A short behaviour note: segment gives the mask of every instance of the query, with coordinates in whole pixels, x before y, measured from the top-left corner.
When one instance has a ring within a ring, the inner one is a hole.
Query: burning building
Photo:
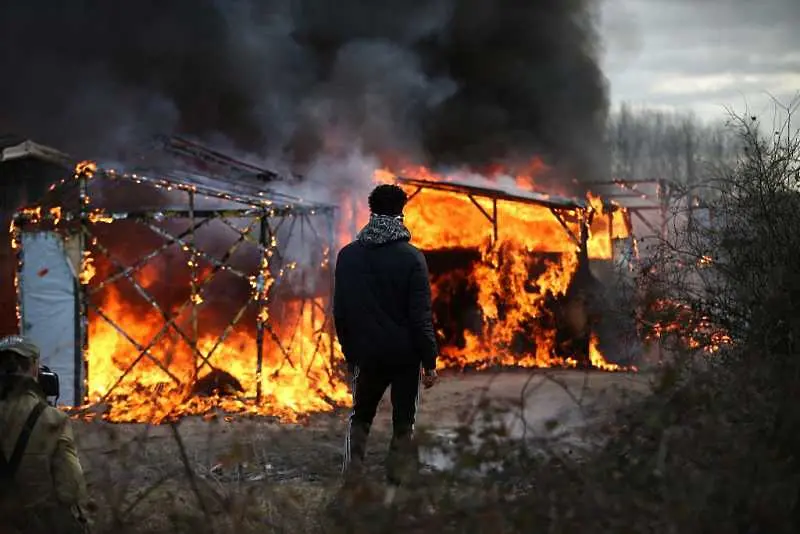
[[[103,405],[106,417],[116,421],[159,421],[179,415],[205,413],[212,409],[294,418],[301,414],[327,410],[349,400],[330,314],[333,257],[337,248],[352,237],[334,206],[312,202],[276,191],[281,177],[180,139],[166,139],[170,163],[148,159],[148,165],[123,171],[89,162],[75,164],[73,174],[57,182],[36,203],[17,211],[10,230],[17,263],[18,313],[21,330],[41,344],[46,363],[62,375],[64,401],[72,406]],[[589,367],[614,370],[622,367],[605,359],[591,302],[598,289],[592,266],[613,259],[616,243],[631,240],[627,213],[594,197],[580,198],[539,193],[524,185],[531,177],[503,185],[501,181],[458,181],[417,169],[402,176],[385,171],[375,172],[374,182],[395,182],[409,191],[406,219],[416,245],[425,251],[431,271],[435,321],[442,348],[442,368],[535,367]],[[352,215],[355,222],[367,215],[361,207]],[[179,164],[181,158],[193,161],[192,170]]]
[[[239,177],[236,181],[179,171],[161,172],[156,177],[84,163],[77,164],[74,175],[55,183],[35,207],[22,208],[14,218],[11,229],[12,245],[18,260],[19,318],[22,332],[39,342],[47,364],[62,375],[64,401],[75,406],[87,403],[107,405],[107,417],[117,421],[159,421],[178,414],[202,413],[217,405],[228,411],[268,414],[291,418],[302,413],[324,410],[345,400],[348,391],[337,375],[338,352],[330,319],[331,260],[333,252],[334,208],[269,191],[262,182]]]
[[[528,184],[533,183],[531,176],[519,176],[512,181],[482,179],[458,180],[417,170],[414,177],[379,173],[379,179],[395,181],[409,191],[410,201],[406,209],[406,223],[413,234],[412,241],[425,251],[431,273],[435,321],[440,340],[444,365],[457,368],[578,366],[612,370],[624,367],[608,361],[602,354],[597,328],[602,311],[597,307],[602,285],[594,273],[608,270],[620,242],[631,243],[630,222],[626,211],[594,197],[580,198],[535,192]]]

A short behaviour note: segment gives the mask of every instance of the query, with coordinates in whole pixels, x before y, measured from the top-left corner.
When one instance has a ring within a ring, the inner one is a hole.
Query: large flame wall
[[[257,254],[242,254],[232,264],[254,276],[246,281],[222,270],[217,273],[212,265],[174,245],[131,274],[131,278],[149,297],[145,298],[125,276],[90,295],[87,367],[88,401],[108,403],[107,418],[116,421],[158,421],[180,415],[205,413],[217,406],[228,412],[274,415],[288,421],[309,412],[324,411],[348,400],[349,392],[337,374],[336,364],[343,359],[327,319],[328,294],[310,295],[274,289],[275,299],[259,312],[253,284],[260,265]],[[128,265],[157,246],[140,226],[121,222],[103,225],[102,240],[117,257],[129,256]],[[91,256],[91,276],[86,279],[88,292],[119,271],[96,246]],[[257,320],[264,319],[262,365],[259,375],[257,367]],[[231,376],[241,385],[242,391],[225,390]],[[316,277],[326,278],[327,266],[316,266]],[[216,391],[196,389],[198,384],[213,379],[206,387],[216,386]],[[164,325],[168,319],[153,304],[161,308],[180,331]],[[142,349],[151,345],[148,356],[141,356]],[[253,402],[260,387],[261,403]],[[203,287],[193,295],[192,286]]]

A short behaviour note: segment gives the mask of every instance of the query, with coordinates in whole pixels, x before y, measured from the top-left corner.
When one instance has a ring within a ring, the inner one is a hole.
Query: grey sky
[[[724,106],[761,115],[771,115],[775,111],[769,93],[786,103],[800,91],[800,0],[603,0],[602,31],[605,47],[603,66],[609,79],[612,104],[616,106],[623,101],[655,108],[692,110],[701,117],[711,119],[724,116]]]

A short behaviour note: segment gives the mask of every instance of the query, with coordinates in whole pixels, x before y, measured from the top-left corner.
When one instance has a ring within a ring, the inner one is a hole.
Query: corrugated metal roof
[[[298,209],[308,212],[316,210],[332,210],[333,206],[321,203],[313,202],[272,189],[256,176],[243,176],[240,172],[235,176],[206,176],[202,174],[167,167],[163,170],[148,167],[136,172],[124,172],[98,164],[94,180],[104,180],[123,181],[131,183],[146,183],[159,189],[174,190],[194,190],[205,196],[248,206],[261,208],[266,207],[288,209]],[[74,197],[76,193],[72,174],[78,161],[70,156],[53,148],[27,140],[4,147],[0,152],[0,163],[25,158],[34,158],[50,162],[64,167],[65,171],[64,179],[52,185],[46,197],[50,204],[58,203],[58,198]],[[20,138],[6,137],[18,142]]]
[[[164,209],[177,209],[178,204],[185,206],[189,199],[173,196],[181,191],[194,192],[201,197],[196,202],[202,201],[202,197],[219,201],[214,209],[222,211],[236,207],[261,208],[269,210],[295,211],[313,214],[317,211],[323,212],[333,210],[334,206],[312,202],[266,188],[259,182],[252,182],[241,178],[231,179],[212,177],[176,170],[154,173],[130,173],[120,172],[112,168],[98,166],[89,182],[90,189],[100,186],[103,182],[120,184],[124,183],[131,187],[141,186],[165,192],[169,198],[165,197],[163,201],[166,205],[152,208],[156,211]],[[70,198],[75,201],[77,181],[70,175],[53,186],[43,201],[48,205],[57,205],[59,198]],[[89,194],[93,201],[89,209],[103,209],[108,207],[94,202],[94,195]]]
[[[33,142],[34,141],[26,140],[16,144],[5,146],[0,152],[0,163],[29,157],[47,161],[70,168],[74,166],[74,162],[68,155],[53,148]]]
[[[176,170],[172,170],[159,175],[159,179],[179,188],[192,187],[200,192],[219,198],[227,198],[233,195],[245,203],[255,206],[260,206],[277,204],[290,205],[311,209],[316,208],[331,208],[332,206],[321,203],[308,201],[299,197],[280,192],[265,186],[263,182],[253,177],[246,177],[240,176],[233,179],[218,177],[211,177],[199,174]]]

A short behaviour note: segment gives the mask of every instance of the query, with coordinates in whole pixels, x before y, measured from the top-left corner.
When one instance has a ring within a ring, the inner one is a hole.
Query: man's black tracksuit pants
[[[393,366],[355,367],[353,371],[353,409],[350,416],[345,442],[344,463],[345,476],[359,475],[365,455],[369,432],[379,404],[387,388],[391,387],[392,421],[392,437],[386,462],[386,470],[389,483],[397,485],[406,480],[411,473],[418,468],[418,456],[413,437],[415,419],[420,395],[420,365],[410,366]]]

